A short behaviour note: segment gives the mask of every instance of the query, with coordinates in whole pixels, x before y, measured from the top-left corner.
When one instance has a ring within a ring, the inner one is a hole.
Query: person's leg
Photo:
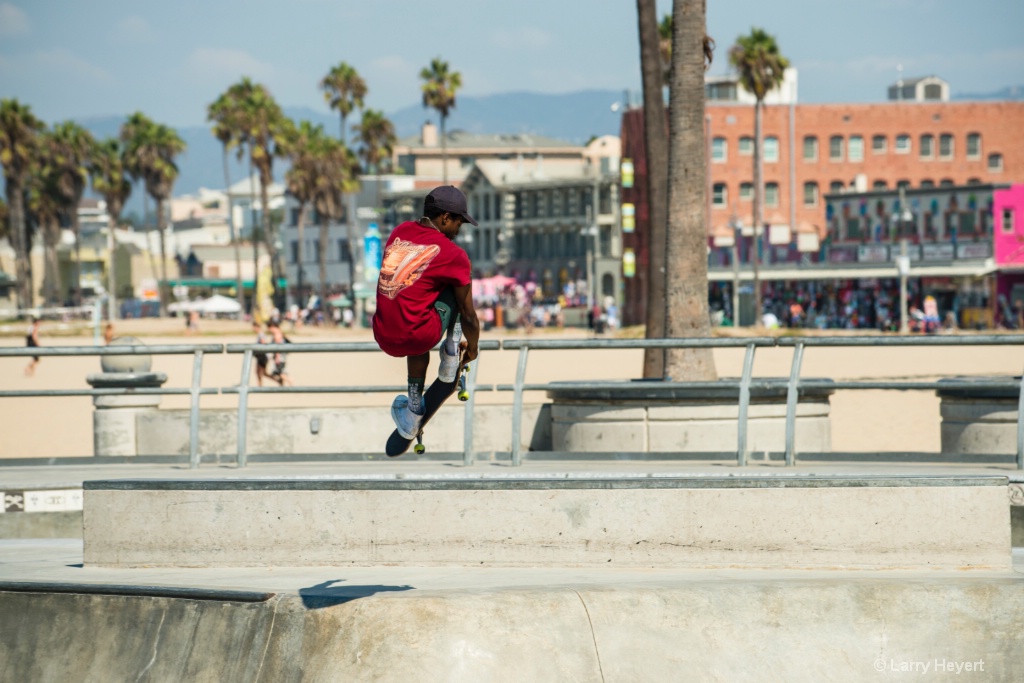
[[[429,366],[430,352],[418,355],[407,357],[408,389],[409,410],[416,414],[422,414],[424,410],[422,399],[424,391],[426,373]]]
[[[455,293],[453,287],[445,287],[440,293],[434,304],[435,309],[440,317],[445,343],[445,349],[449,355],[457,355],[459,344],[461,340],[461,326],[460,315],[455,297]]]

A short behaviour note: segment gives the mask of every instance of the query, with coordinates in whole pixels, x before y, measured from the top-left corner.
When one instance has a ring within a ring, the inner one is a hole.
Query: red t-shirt
[[[433,306],[441,291],[448,286],[465,286],[471,282],[471,266],[467,253],[435,228],[423,226],[416,222],[405,222],[394,229],[386,243],[377,287],[376,308],[372,321],[374,336],[381,349],[391,356],[402,357],[422,354],[430,350],[442,337],[441,321]]]

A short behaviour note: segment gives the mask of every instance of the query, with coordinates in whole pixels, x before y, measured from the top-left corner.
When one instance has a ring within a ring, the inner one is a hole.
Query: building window
[[[1003,159],[1002,155],[998,153],[988,155],[988,170],[991,172],[1001,172],[1003,169]]]
[[[712,162],[721,163],[727,161],[727,139],[720,137],[715,137],[712,142]]]
[[[819,198],[819,190],[817,182],[804,182],[804,206],[817,206]]]
[[[930,134],[924,134],[920,136],[920,149],[919,153],[921,158],[932,158],[934,155],[934,137]]]
[[[338,249],[338,263],[351,262],[351,256],[349,252],[347,239],[339,239],[337,243]]]
[[[779,158],[779,150],[778,137],[770,136],[764,139],[764,162],[777,162]]]
[[[817,161],[818,157],[818,140],[816,136],[805,136],[803,140],[803,157],[805,161]]]
[[[294,264],[298,263],[298,243],[295,239],[290,242],[290,263]]]
[[[981,155],[981,135],[978,133],[970,133],[967,137],[967,148],[966,152],[969,159],[979,159]]]
[[[830,147],[829,152],[831,161],[842,161],[844,156],[843,151],[843,145],[844,141],[842,136],[832,136],[830,139]]]
[[[863,137],[859,135],[854,135],[849,137],[848,148],[848,160],[852,162],[858,162],[863,160]]]
[[[715,183],[713,186],[713,207],[720,208],[727,206],[727,188],[725,183]]]
[[[500,194],[494,194],[493,197],[494,208],[493,210],[494,216],[496,220],[501,220],[501,210],[502,204],[504,200],[504,196]]]
[[[1014,232],[1014,213],[1013,209],[1003,209],[1001,212],[1001,218],[1000,229],[1004,234],[1008,234]]]
[[[909,154],[911,150],[911,140],[909,135],[903,134],[897,136],[895,140],[895,146],[894,151],[898,154]]]
[[[845,183],[841,181],[835,180],[830,183],[830,193],[833,194],[841,193],[845,187]]]
[[[753,188],[753,184],[748,182],[740,183],[739,192],[739,199],[742,201],[752,201],[754,192]]]
[[[920,181],[919,188],[925,189],[934,188],[935,184],[933,180],[925,179]]]
[[[872,150],[874,154],[884,154],[887,150],[887,139],[885,135],[875,135],[872,139]]]
[[[884,190],[888,188],[887,181],[883,180],[875,180],[872,185],[873,189],[878,190]]]
[[[910,181],[905,179],[900,179],[902,180],[897,181],[897,189],[910,189],[911,185]]]
[[[979,185],[983,184],[981,179],[976,177],[968,178],[967,185]]]
[[[940,180],[939,187],[954,187],[955,185],[954,180],[947,178]]]
[[[744,136],[739,138],[738,151],[739,155],[744,156],[750,156],[753,154],[754,144],[754,139],[748,136]]]
[[[939,149],[939,157],[945,159],[951,159],[954,154],[954,137],[950,134],[943,134],[940,136]]]
[[[770,182],[765,185],[765,205],[769,207],[777,207],[779,204],[779,184],[774,182]]]

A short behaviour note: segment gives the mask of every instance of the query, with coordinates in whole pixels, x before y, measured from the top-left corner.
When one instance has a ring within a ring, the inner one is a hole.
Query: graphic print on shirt
[[[399,238],[394,240],[387,248],[384,254],[378,282],[378,292],[393,300],[403,290],[414,283],[440,251],[440,247],[436,245],[419,245]]]

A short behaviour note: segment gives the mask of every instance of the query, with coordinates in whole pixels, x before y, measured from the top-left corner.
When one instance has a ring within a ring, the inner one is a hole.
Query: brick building
[[[1024,102],[903,101],[866,104],[786,104],[765,106],[763,113],[764,209],[765,230],[760,231],[762,262],[792,261],[793,266],[817,261],[827,230],[825,194],[874,190],[1004,184],[1024,181]],[[709,247],[731,247],[736,238],[753,240],[753,152],[754,106],[709,100],[706,109],[708,154],[710,158],[709,203]],[[635,205],[636,231],[627,237],[623,247],[634,252],[638,277],[625,280],[627,324],[644,320],[647,256],[646,166],[643,145],[643,111],[635,108],[624,113],[622,127],[623,160],[632,162],[635,185],[623,188],[623,203]],[[711,272],[711,281],[730,279],[731,275]],[[762,277],[772,280],[770,268]]]

